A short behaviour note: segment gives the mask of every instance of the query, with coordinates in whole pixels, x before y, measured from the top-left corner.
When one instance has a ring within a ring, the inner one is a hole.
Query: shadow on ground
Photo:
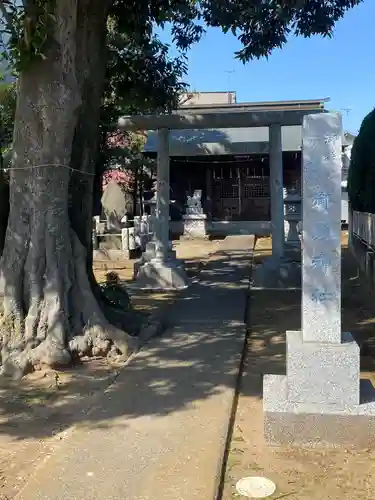
[[[91,361],[61,372],[36,373],[31,377],[17,384],[0,379],[0,433],[9,436],[11,440],[20,440],[32,437],[41,438],[50,436],[74,424],[97,425],[111,425],[111,420],[118,417],[126,419],[154,415],[162,415],[181,410],[197,401],[210,397],[232,382],[233,370],[237,363],[239,331],[243,326],[237,317],[231,317],[233,301],[237,302],[240,309],[245,313],[246,295],[246,286],[228,285],[228,273],[238,273],[238,266],[248,267],[249,261],[239,251],[236,259],[232,259],[224,252],[218,253],[206,265],[200,282],[195,284],[179,298],[178,314],[171,311],[168,320],[169,326],[174,326],[174,336],[166,335],[153,341],[122,373],[121,381],[117,380],[115,387],[117,392],[119,383],[124,393],[123,402],[114,410],[89,413],[89,409],[98,402],[102,405],[101,393],[118,377],[119,367],[112,367],[102,360]],[[285,330],[299,329],[301,324],[300,303],[300,291],[254,291],[251,295],[251,332],[248,343],[248,362],[252,375],[270,373],[280,374],[285,373]],[[356,268],[348,252],[345,248],[343,254],[343,328],[352,332],[361,343],[365,341],[370,344],[375,341],[374,317],[363,304],[361,294],[365,293]],[[362,356],[363,370],[375,370],[373,356]],[[252,395],[261,397],[261,383],[248,384]],[[254,260],[262,258],[266,252],[258,251]],[[183,392],[180,385],[185,378],[187,382]],[[244,283],[249,279],[244,271]],[[138,391],[131,391],[135,385]]]
[[[73,425],[81,424],[92,427],[104,427],[113,425],[113,420],[121,417],[123,425],[127,425],[127,420],[142,417],[163,415],[176,412],[218,393],[224,388],[233,385],[233,375],[238,365],[238,342],[242,342],[243,323],[246,306],[249,260],[243,251],[231,251],[230,255],[224,252],[217,253],[204,267],[200,280],[179,297],[179,309],[172,310],[166,322],[175,329],[173,336],[167,333],[163,336],[153,340],[124,370],[109,367],[103,360],[85,361],[75,367],[59,372],[36,373],[17,384],[0,379],[0,434],[9,437],[9,442],[32,438],[41,439],[52,436]],[[242,284],[228,285],[228,274],[240,272]],[[123,395],[116,404],[108,404],[114,392]],[[237,304],[237,311],[233,313],[233,303]],[[101,394],[108,387],[106,395]]]

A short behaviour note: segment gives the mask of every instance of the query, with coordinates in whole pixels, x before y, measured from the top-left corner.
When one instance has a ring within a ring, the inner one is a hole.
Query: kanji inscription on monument
[[[302,282],[302,329],[304,341],[341,343],[341,248],[340,244],[341,224],[341,161],[340,156],[341,138],[336,134],[341,125],[337,122],[341,118],[337,115],[330,115],[328,122],[312,118],[304,122],[303,141],[303,162],[305,166],[303,170],[303,229]],[[320,128],[324,124],[324,133]]]

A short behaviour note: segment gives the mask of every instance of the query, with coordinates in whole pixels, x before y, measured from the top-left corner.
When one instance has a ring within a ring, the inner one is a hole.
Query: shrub
[[[348,197],[352,209],[356,211],[375,213],[375,108],[365,117],[361,125],[359,133],[354,142],[352,150],[348,176]]]

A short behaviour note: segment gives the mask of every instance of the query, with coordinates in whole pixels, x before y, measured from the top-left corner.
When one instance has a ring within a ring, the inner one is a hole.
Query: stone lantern
[[[301,244],[300,235],[302,215],[302,199],[299,190],[295,187],[290,188],[284,188],[284,212],[285,228],[286,240],[285,242],[288,247],[300,248]]]

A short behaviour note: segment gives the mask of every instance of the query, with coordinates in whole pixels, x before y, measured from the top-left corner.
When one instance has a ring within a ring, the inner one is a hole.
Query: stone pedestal
[[[199,239],[203,239],[207,238],[207,215],[203,214],[183,214],[183,221],[184,231],[183,236],[186,238]]]
[[[302,331],[288,331],[287,336],[287,372],[288,400],[292,403],[297,404],[306,403],[310,404],[333,405],[338,409],[342,409],[359,404],[359,368],[360,356],[359,347],[350,333],[343,333],[342,342],[328,345],[323,342],[311,342],[303,340]]]
[[[273,445],[302,446],[310,447],[323,446],[368,447],[375,444],[375,396],[373,388],[367,384],[360,393],[360,354],[358,346],[350,333],[341,333],[341,160],[341,137],[342,127],[340,114],[321,114],[305,116],[303,127],[303,242],[302,265],[302,332],[287,332],[287,376],[268,375],[264,376],[264,390],[263,394],[266,443]]]
[[[196,190],[191,198],[190,195],[187,200],[187,205],[185,214],[183,215],[184,233],[185,238],[207,238],[207,217],[204,213],[201,203],[202,190]]]

